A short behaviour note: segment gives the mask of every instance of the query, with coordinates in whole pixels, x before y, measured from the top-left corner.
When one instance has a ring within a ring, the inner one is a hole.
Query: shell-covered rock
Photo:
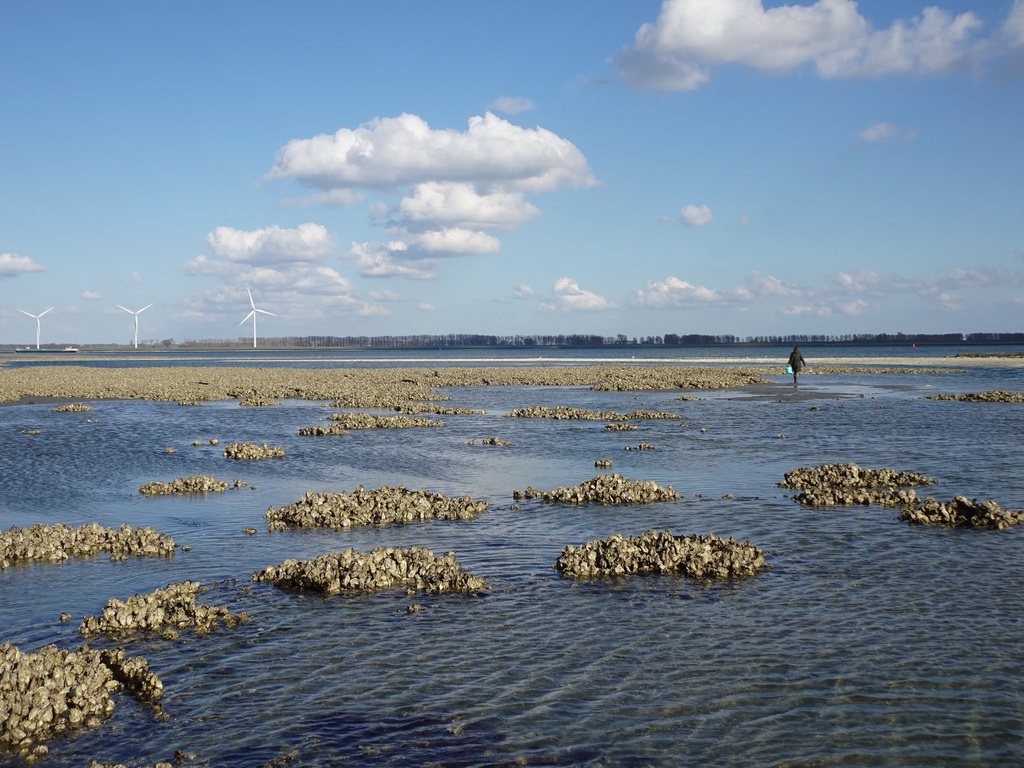
[[[127,657],[123,650],[102,652],[88,649],[68,650],[49,645],[35,652],[26,653],[16,646],[5,643],[0,645],[0,749],[25,755],[42,742],[68,730],[99,725],[103,719],[113,714],[115,707],[111,694],[125,687],[143,697],[156,698],[163,689],[157,676],[148,671],[148,664],[144,659]]]
[[[612,411],[594,411],[577,407],[567,406],[548,407],[544,406],[531,406],[515,409],[505,415],[506,418],[546,418],[560,420],[593,420],[620,421],[626,419],[625,415]]]
[[[154,481],[139,487],[139,492],[146,495],[193,494],[193,493],[220,492],[227,490],[229,483],[225,481],[218,481],[213,475],[197,475],[184,478],[178,478],[169,483],[158,481]]]
[[[176,545],[172,537],[151,528],[134,528],[126,523],[118,529],[103,527],[96,523],[85,524],[76,527],[59,524],[36,524],[28,528],[11,527],[8,531],[0,533],[0,570],[20,562],[30,561],[61,562],[72,557],[90,557],[102,552],[108,553],[112,559],[123,559],[129,556],[157,556],[170,557],[174,555]]]
[[[95,410],[94,406],[82,403],[69,403],[50,409],[54,412],[90,412]]]
[[[271,507],[265,513],[270,531],[291,528],[327,527],[337,529],[359,526],[384,526],[436,519],[447,520],[470,520],[488,508],[488,502],[465,497],[451,498],[425,490],[414,491],[401,487],[384,486],[370,491],[360,485],[351,494],[344,492],[321,492],[307,491],[299,501],[279,508]]]
[[[677,573],[700,579],[726,579],[752,576],[767,567],[762,550],[747,543],[718,537],[712,534],[683,536],[676,536],[667,531],[660,532],[649,530],[636,537],[622,537],[619,533],[605,539],[589,541],[580,546],[567,546],[553,567],[566,576],[578,579],[645,573]]]
[[[158,631],[169,627],[178,629],[190,627],[201,633],[208,632],[223,622],[227,626],[234,626],[247,620],[246,614],[233,615],[224,607],[208,605],[197,605],[195,599],[201,588],[198,582],[187,581],[173,584],[145,595],[135,595],[123,601],[116,598],[110,599],[99,617],[93,616],[85,617],[78,630],[83,634],[109,633],[114,634],[133,631]]]
[[[485,580],[464,571],[452,551],[442,556],[434,556],[430,550],[417,547],[404,548],[379,547],[368,553],[360,553],[351,548],[304,561],[287,560],[278,566],[271,566],[253,574],[252,580],[269,582],[279,587],[297,590],[309,590],[330,594],[349,592],[369,592],[400,587],[432,593],[454,592],[475,593],[490,589]]]
[[[572,504],[630,505],[666,501],[674,501],[680,499],[680,494],[670,486],[666,488],[651,481],[632,481],[619,474],[597,476],[576,486],[569,488],[560,488],[550,491],[539,491],[530,487],[523,491],[515,490],[513,496],[516,500],[536,498],[541,498],[545,501]]]
[[[346,435],[350,432],[339,424],[326,425],[328,426],[318,425],[302,428],[297,432],[301,436],[315,436],[338,435]]]
[[[249,442],[243,442],[241,443],[232,443],[226,446],[223,452],[225,457],[237,460],[257,460],[282,457],[286,454],[282,446],[271,446],[264,442],[262,446]]]
[[[609,431],[633,431],[638,429],[637,425],[625,422],[615,422],[604,425],[604,430]]]

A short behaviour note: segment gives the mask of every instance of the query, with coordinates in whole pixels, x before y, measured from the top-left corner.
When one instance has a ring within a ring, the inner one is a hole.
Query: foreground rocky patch
[[[475,593],[490,589],[485,580],[463,571],[453,551],[439,557],[426,548],[378,548],[368,553],[361,553],[350,548],[341,552],[329,553],[312,560],[299,561],[287,560],[278,566],[270,566],[252,575],[252,580],[268,582],[279,587],[302,591],[309,590],[328,594],[369,592],[405,586],[410,593],[416,590],[432,593],[458,592]]]
[[[112,560],[120,560],[130,556],[157,556],[170,557],[174,555],[176,545],[172,537],[151,528],[134,528],[126,523],[118,529],[106,528],[94,523],[75,527],[59,524],[36,524],[28,528],[13,527],[7,531],[0,533],[0,571],[20,562],[36,561],[49,562],[61,562],[72,557],[81,558],[93,556],[101,552],[108,553]]]
[[[83,619],[79,628],[82,634],[110,633],[115,634],[133,631],[157,631],[171,629],[193,628],[196,633],[207,633],[222,623],[230,628],[249,619],[245,613],[234,615],[227,608],[209,605],[197,605],[195,601],[202,588],[198,582],[185,581],[180,583],[173,583],[146,595],[135,595],[123,601],[112,597],[99,616],[90,616]]]
[[[726,579],[752,576],[767,567],[762,550],[747,543],[718,537],[712,534],[702,535],[676,536],[667,531],[660,532],[649,530],[636,537],[623,537],[617,534],[605,539],[589,541],[580,546],[567,546],[553,567],[564,575],[577,579],[582,579],[644,573],[676,573],[700,579]]]
[[[569,488],[562,487],[551,491],[540,491],[529,487],[523,491],[515,490],[512,495],[516,500],[540,498],[548,502],[574,504],[629,505],[678,500],[681,495],[670,486],[662,487],[652,481],[632,481],[619,474],[597,476],[576,486]]]
[[[796,489],[819,488],[885,488],[934,485],[936,480],[919,473],[905,472],[884,468],[879,470],[861,467],[854,463],[837,464],[825,464],[809,468],[799,468],[786,472],[783,480],[777,487]]]
[[[45,746],[41,750],[37,745],[63,732],[80,727],[95,727],[114,712],[116,706],[110,694],[125,689],[144,698],[154,699],[162,696],[162,685],[144,659],[127,657],[122,649],[101,652],[84,648],[75,651],[49,645],[35,652],[26,653],[16,646],[4,643],[0,648],[0,746],[4,751],[37,756],[45,755]]]
[[[338,424],[341,428],[353,430],[366,429],[412,428],[423,427],[440,427],[445,426],[444,422],[430,419],[405,416],[382,416],[363,413],[335,413],[328,416],[329,420]]]
[[[358,526],[384,526],[437,519],[444,520],[471,520],[488,508],[488,503],[467,497],[451,498],[425,490],[413,491],[401,486],[396,487],[384,486],[370,491],[360,485],[352,493],[307,491],[299,501],[279,508],[271,507],[264,513],[271,531],[292,528],[326,527],[340,529]]]
[[[222,492],[227,490],[229,483],[225,481],[218,481],[213,475],[197,475],[184,478],[178,478],[169,483],[158,481],[154,481],[139,487],[139,492],[145,495],[189,494],[211,492]]]
[[[924,396],[924,399],[941,400],[952,400],[968,402],[999,402],[1020,403],[1024,402],[1024,394],[1021,393],[999,390],[982,392],[961,394],[950,394],[930,395]]]

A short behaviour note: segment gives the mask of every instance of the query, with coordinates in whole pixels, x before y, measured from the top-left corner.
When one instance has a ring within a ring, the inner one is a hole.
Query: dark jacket
[[[789,357],[788,364],[792,369],[794,373],[798,373],[805,364],[805,361],[798,347],[795,346]]]

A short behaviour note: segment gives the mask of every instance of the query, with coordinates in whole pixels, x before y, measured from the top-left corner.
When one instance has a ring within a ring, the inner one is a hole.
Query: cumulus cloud
[[[85,290],[80,294],[83,299],[90,300],[98,300],[102,299],[102,295],[98,292],[91,290]]]
[[[31,258],[12,253],[2,253],[0,256],[0,278],[12,277],[27,273],[45,271],[46,268],[34,262]]]
[[[702,286],[697,286],[673,276],[668,276],[664,280],[656,281],[648,281],[645,288],[634,290],[632,296],[634,303],[642,307],[655,308],[681,307],[690,305],[709,304],[725,301],[726,296],[719,291]]]
[[[496,253],[501,243],[491,230],[513,230],[542,213],[527,199],[527,195],[596,185],[584,154],[569,141],[541,127],[522,128],[490,112],[469,120],[466,130],[435,129],[419,116],[408,114],[374,120],[354,128],[288,142],[278,153],[268,179],[291,179],[317,191],[307,200],[314,202],[333,195],[348,203],[357,194],[400,195],[398,203],[392,206],[379,199],[369,203],[371,215],[386,226],[389,237],[406,245],[404,263],[420,258]],[[357,261],[378,276],[410,275],[409,265],[381,259],[379,244],[365,243]],[[498,100],[506,111],[520,110],[528,104],[526,100]],[[421,277],[436,270],[413,269]],[[376,253],[374,266],[365,254]]]
[[[352,243],[350,250],[342,256],[343,260],[355,267],[362,277],[405,277],[415,279],[432,279],[437,277],[440,260],[435,258],[424,258],[415,252],[410,253],[408,245],[401,241],[392,241],[387,243],[375,242]]]
[[[488,108],[508,114],[516,114],[533,110],[535,107],[534,103],[528,98],[520,97],[500,96]]]
[[[216,258],[224,258],[231,262],[251,264],[277,264],[289,262],[314,262],[331,253],[335,243],[324,226],[313,223],[304,223],[293,229],[284,229],[276,225],[251,231],[240,230],[225,226],[217,227],[206,236],[207,243]]]
[[[858,137],[860,141],[865,143],[880,142],[904,142],[911,141],[917,138],[919,133],[916,129],[903,127],[886,122],[879,122],[860,132]]]
[[[568,277],[562,277],[555,281],[553,288],[553,303],[548,306],[566,311],[588,311],[609,309],[615,306],[606,299],[590,291],[581,288],[576,281]]]
[[[526,284],[520,284],[513,289],[513,297],[517,299],[530,299],[535,297],[536,293],[532,287]]]
[[[713,215],[710,206],[689,204],[681,208],[678,219],[681,223],[695,227],[702,227],[711,224],[713,220]]]
[[[938,75],[966,68],[985,55],[992,55],[992,44],[977,37],[983,21],[971,11],[955,15],[934,5],[924,8],[919,15],[894,21],[888,28],[876,29],[859,11],[855,0],[820,0],[809,5],[787,5],[766,9],[762,0],[664,0],[658,18],[641,26],[632,44],[614,60],[627,83],[638,88],[668,91],[696,89],[708,83],[716,66],[734,63],[778,74],[811,64],[822,78],[878,77],[895,74]],[[1012,41],[1024,34],[1024,14],[1017,0],[1002,28],[1001,38]]]

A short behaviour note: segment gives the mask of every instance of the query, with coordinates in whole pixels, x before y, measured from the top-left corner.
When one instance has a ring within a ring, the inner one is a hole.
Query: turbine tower
[[[19,309],[20,312],[36,319],[36,349],[40,349],[40,318],[54,308],[50,307],[37,315],[34,315],[24,310]]]
[[[275,314],[255,307],[254,300],[248,287],[247,292],[249,297],[251,308],[250,313],[238,324],[241,325],[247,321],[251,316],[253,324],[253,348],[257,348],[256,323],[256,317],[257,313],[268,314],[266,315],[276,316]]]
[[[118,307],[134,316],[134,348],[138,349],[138,315],[153,305],[152,303],[135,312],[120,305],[115,305]]]

